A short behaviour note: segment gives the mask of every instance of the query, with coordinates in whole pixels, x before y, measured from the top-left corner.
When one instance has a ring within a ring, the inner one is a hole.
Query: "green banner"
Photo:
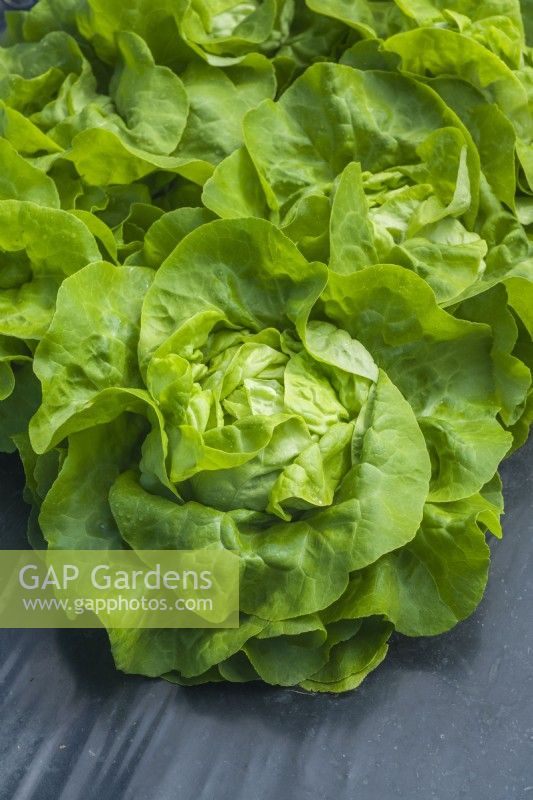
[[[239,559],[226,550],[177,551],[173,550],[66,550],[22,551],[10,550],[0,552],[0,628],[197,628],[224,628],[239,627]]]

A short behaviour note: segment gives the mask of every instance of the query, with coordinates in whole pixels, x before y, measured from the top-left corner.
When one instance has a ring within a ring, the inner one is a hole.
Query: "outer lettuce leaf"
[[[48,328],[54,312],[57,292],[64,278],[90,262],[98,260],[100,255],[96,242],[84,224],[68,213],[24,200],[0,200],[0,451],[14,450],[12,435],[26,432],[29,419],[36,409],[40,398],[39,385],[31,371],[32,349]],[[22,170],[20,184],[21,194],[45,203],[47,191],[49,199],[54,199],[53,184],[43,174],[34,169],[38,176],[34,192],[24,183],[29,173]],[[9,179],[9,165],[16,165],[18,157],[6,142],[0,141],[0,148],[5,145],[8,158],[5,180]],[[34,170],[21,159],[19,160],[30,170]]]
[[[118,48],[115,36],[117,31],[130,31],[142,37],[151,51],[157,63],[177,68],[190,61],[191,55],[190,50],[180,37],[176,17],[176,3],[171,0],[137,0],[126,5],[118,0],[88,0],[81,3],[76,14],[77,27],[82,37],[91,42],[99,58],[108,63],[115,63],[118,57]]]
[[[26,434],[28,429],[30,419],[37,409],[41,400],[41,393],[39,385],[29,363],[22,363],[14,366],[12,371],[13,379],[9,381],[13,387],[9,394],[0,401],[0,451],[9,453],[15,450],[15,437],[19,434]]]
[[[183,207],[166,213],[151,225],[144,236],[141,250],[127,259],[128,264],[137,264],[141,266],[149,266],[157,269],[162,264],[184,237],[196,228],[204,224],[212,219],[212,214],[204,208],[187,208]]]
[[[531,173],[532,121],[528,93],[518,75],[496,55],[477,42],[460,33],[450,30],[422,28],[391,37],[383,46],[401,56],[403,69],[416,75],[451,76],[464,79],[482,94],[489,103],[494,103],[513,125],[518,138],[517,155],[521,162],[530,186],[533,180]]]
[[[0,333],[24,339],[40,339],[47,329],[53,314],[57,292],[62,280],[86,264],[100,259],[100,254],[95,241],[84,224],[68,213],[22,201],[6,200],[0,202],[0,251],[2,258],[2,282],[0,292]]]
[[[130,465],[138,452],[143,431],[142,419],[125,414],[112,422],[94,427],[89,431],[76,434],[69,438],[68,450],[54,481],[42,498],[39,513],[39,524],[48,547],[55,549],[120,549],[123,545],[115,522],[109,508],[108,496],[111,486],[122,470]]]
[[[59,197],[54,181],[40,170],[32,166],[27,160],[20,156],[7,139],[0,138],[0,157],[2,165],[2,172],[0,176],[0,200],[22,200],[53,208],[59,208]]]
[[[144,293],[153,279],[153,270],[135,267],[118,268],[106,263],[96,263],[63,283],[58,295],[58,310],[48,331],[36,350],[34,369],[48,398],[46,406],[42,405],[32,423],[32,442],[37,452],[47,450],[53,437],[56,443],[70,433],[93,425],[95,421],[91,416],[91,401],[101,392],[108,390],[98,422],[103,423],[119,415],[127,399],[113,389],[120,387],[141,388],[142,383],[137,363],[136,353],[140,308]],[[95,357],[89,362],[86,358],[76,361],[81,354],[79,344],[95,348]],[[74,427],[68,423],[83,408],[85,423]],[[62,396],[63,378],[70,389],[70,397]],[[74,330],[69,330],[68,321],[75,313],[77,322]],[[84,314],[81,318],[74,309],[84,306]],[[76,378],[73,372],[74,363],[79,374],[81,380]],[[71,341],[63,352],[65,338]],[[142,401],[132,395],[132,402],[137,403]],[[120,337],[116,336],[117,326],[120,326]],[[92,296],[92,302],[87,302],[88,296]],[[69,374],[75,379],[72,383]]]
[[[402,549],[385,556],[374,564],[353,575],[346,593],[327,612],[327,621],[381,614],[391,621],[399,632],[412,636],[437,634],[447,630],[470,614],[480,601],[486,584],[489,559],[489,550],[477,520],[490,506],[479,494],[466,500],[443,504],[426,504],[422,525],[414,540]]]
[[[441,501],[461,500],[477,491],[491,478],[511,444],[511,437],[503,431],[495,417],[499,409],[491,357],[491,334],[488,326],[459,321],[437,307],[431,289],[420,279],[399,267],[382,266],[347,276],[333,275],[323,296],[324,312],[360,340],[400,389],[413,408],[425,437],[432,460],[432,476],[431,499]],[[375,316],[367,311],[373,307],[380,310]]]

